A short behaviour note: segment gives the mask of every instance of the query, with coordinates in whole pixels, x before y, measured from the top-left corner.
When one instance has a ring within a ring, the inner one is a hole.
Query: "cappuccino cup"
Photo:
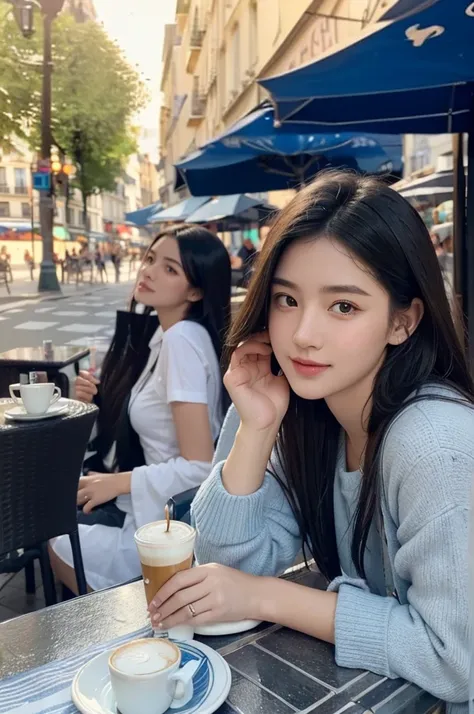
[[[174,643],[166,639],[152,639],[139,639],[125,644],[116,649],[109,657],[108,665],[111,684],[115,697],[117,709],[122,714],[163,714],[172,706],[184,706],[193,697],[193,675],[196,670],[196,662],[190,662],[180,669],[181,651]]]
[[[54,383],[44,382],[46,383],[24,384],[19,383],[10,385],[9,390],[11,397],[16,404],[24,407],[28,414],[35,415],[42,415],[46,413],[50,407],[61,398],[61,390]],[[16,392],[20,392],[20,397],[17,396]]]
[[[147,602],[148,606],[161,587],[177,572],[188,569],[192,567],[195,539],[195,529],[189,525],[178,521],[172,521],[168,532],[167,529],[167,520],[147,524],[138,529],[135,534],[135,541],[138,551],[141,564]],[[171,629],[168,633],[159,630],[154,633],[159,636],[167,636],[173,639],[182,640],[193,639],[194,629],[188,625],[182,625]]]

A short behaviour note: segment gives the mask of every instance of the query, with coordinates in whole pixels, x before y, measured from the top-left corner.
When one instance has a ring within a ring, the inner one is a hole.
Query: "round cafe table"
[[[80,361],[90,354],[90,348],[67,345],[65,346],[54,346],[50,354],[46,353],[43,347],[30,347],[16,348],[0,354],[0,397],[9,397],[8,385],[19,382],[20,373],[28,373],[32,371],[47,371],[48,379],[60,387],[64,397],[69,397],[69,379],[63,370],[70,365],[73,365],[77,375]]]

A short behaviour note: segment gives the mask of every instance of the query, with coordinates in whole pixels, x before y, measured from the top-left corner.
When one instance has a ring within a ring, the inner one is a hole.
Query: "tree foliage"
[[[24,39],[19,31],[10,8],[6,3],[0,3],[0,147],[8,150],[12,148],[11,138],[14,134],[25,139],[29,127],[38,122],[41,106],[41,58],[38,51],[38,43]]]
[[[135,134],[131,125],[134,114],[142,107],[146,100],[145,90],[138,74],[128,63],[117,45],[97,22],[77,23],[69,13],[63,13],[53,23],[52,131],[54,142],[72,158],[77,168],[76,184],[82,190],[84,199],[95,193],[113,188],[124,161],[136,149]],[[21,35],[11,15],[0,16],[0,141],[7,147],[10,134],[27,135],[34,149],[38,147],[40,130],[42,32],[40,15],[36,16],[36,34],[29,40],[25,40]],[[0,3],[1,12],[6,7]]]

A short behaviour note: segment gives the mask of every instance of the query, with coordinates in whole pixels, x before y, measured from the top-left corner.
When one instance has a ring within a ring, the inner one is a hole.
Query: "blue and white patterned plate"
[[[220,654],[203,644],[196,642],[176,642],[182,653],[181,667],[191,661],[196,661],[196,671],[193,677],[193,698],[183,706],[172,707],[168,711],[173,714],[211,714],[217,710],[226,699],[231,687],[231,675],[230,668]],[[117,710],[108,672],[108,660],[112,650],[108,650],[100,654],[81,668],[72,683],[72,699],[75,705],[82,714],[116,714]]]

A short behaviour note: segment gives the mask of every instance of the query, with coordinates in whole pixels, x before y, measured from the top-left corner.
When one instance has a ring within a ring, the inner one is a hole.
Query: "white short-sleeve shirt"
[[[172,402],[183,402],[207,404],[213,440],[217,439],[223,418],[221,405],[222,381],[219,363],[209,334],[203,326],[190,320],[182,320],[164,332],[160,326],[149,343],[150,354],[147,366],[132,390],[129,409],[130,422],[139,437],[144,453],[146,464],[158,464],[180,455],[175,427],[170,406]]]

